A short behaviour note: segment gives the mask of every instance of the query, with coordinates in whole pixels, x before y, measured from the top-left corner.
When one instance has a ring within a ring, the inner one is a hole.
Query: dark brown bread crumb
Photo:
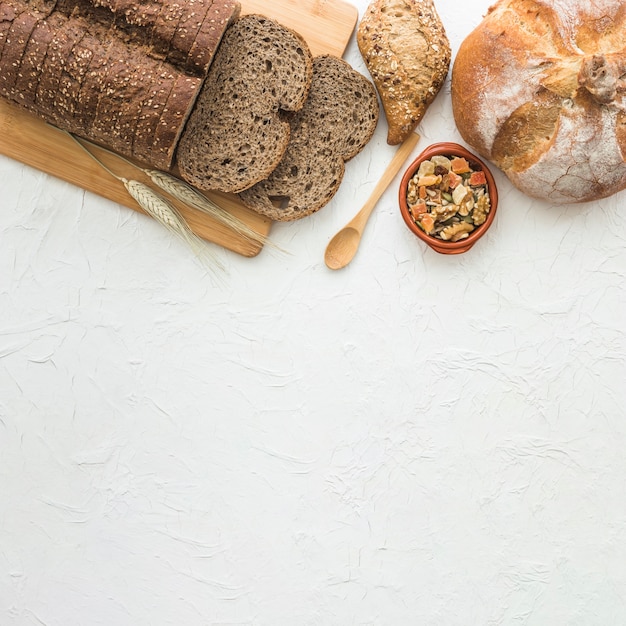
[[[257,212],[277,221],[287,221],[299,219],[315,212],[328,203],[336,193],[344,175],[344,163],[358,154],[370,140],[375,130],[379,116],[379,105],[374,85],[343,60],[329,55],[314,58],[313,69],[313,83],[305,106],[293,117],[291,140],[286,153],[278,166],[268,178],[239,195],[244,204]]]
[[[200,95],[179,143],[177,158],[181,173],[186,180],[201,189],[228,192],[242,191],[267,177],[280,161],[287,147],[291,129],[283,115],[283,111],[298,111],[303,105],[310,87],[312,72],[312,58],[307,45],[298,34],[270,19],[256,15],[247,15],[236,21],[225,34],[208,74]]]

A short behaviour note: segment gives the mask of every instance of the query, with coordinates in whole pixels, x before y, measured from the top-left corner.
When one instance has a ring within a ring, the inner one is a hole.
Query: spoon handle
[[[380,198],[389,185],[394,179],[397,173],[411,154],[420,137],[416,132],[411,132],[396,151],[392,159],[385,170],[382,176],[377,183],[373,191],[359,212],[355,217],[353,222],[354,226],[363,227]]]

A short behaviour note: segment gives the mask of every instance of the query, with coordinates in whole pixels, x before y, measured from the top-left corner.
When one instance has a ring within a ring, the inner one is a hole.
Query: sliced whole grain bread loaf
[[[293,116],[291,140],[284,157],[270,176],[239,195],[244,205],[276,221],[292,221],[314,213],[329,202],[338,189],[345,171],[344,163],[358,154],[371,139],[379,119],[379,105],[374,85],[342,59],[327,54],[314,58],[312,87],[304,107]]]
[[[224,192],[239,192],[266,178],[278,164],[287,148],[291,130],[284,112],[301,110],[309,91],[312,78],[312,56],[306,43],[300,35],[269,18],[257,15],[247,15],[238,19],[225,33],[198,99],[180,140],[176,158],[182,176],[190,183],[203,190],[216,190]]]
[[[105,145],[125,156],[135,158],[161,169],[170,169],[177,143],[206,76],[205,68],[193,60],[193,49],[205,48],[199,56],[203,63],[209,63],[229,23],[239,15],[240,4],[232,0],[193,0],[199,16],[185,18],[185,9],[180,13],[186,28],[178,37],[177,63],[157,58],[147,43],[141,44],[125,30],[114,27],[120,16],[110,12],[129,5],[125,0],[111,0],[109,9],[98,0],[59,0],[52,11],[53,0],[0,0],[0,94],[60,128]],[[153,33],[147,28],[140,40],[149,41]],[[153,9],[150,16],[132,16],[136,21],[155,17]],[[171,8],[178,0],[162,0],[162,4]],[[140,28],[139,23],[133,23],[131,28]],[[176,36],[176,26],[172,32],[172,39]]]

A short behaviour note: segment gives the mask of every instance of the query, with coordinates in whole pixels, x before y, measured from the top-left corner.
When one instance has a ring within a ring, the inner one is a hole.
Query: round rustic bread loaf
[[[462,42],[453,66],[451,88],[454,117],[461,136],[479,153],[499,166],[514,184],[527,195],[562,204],[588,201],[606,197],[626,188],[626,5],[626,0],[500,0],[491,8],[481,24]]]

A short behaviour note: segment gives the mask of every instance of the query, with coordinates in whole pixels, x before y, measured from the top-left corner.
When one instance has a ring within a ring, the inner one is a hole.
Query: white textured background
[[[626,624],[626,210],[624,193],[594,204],[560,209],[523,197],[497,172],[502,201],[494,226],[472,251],[460,257],[442,257],[424,247],[404,226],[396,205],[397,180],[377,207],[356,260],[335,274],[322,263],[326,242],[362,205],[391,156],[384,118],[371,144],[349,165],[344,185],[329,207],[304,221],[273,227],[272,236],[290,255],[265,250],[254,260],[219,251],[229,270],[222,285],[211,279],[185,248],[152,221],[1,157],[0,171],[0,624],[10,626],[256,625],[261,626],[466,626],[470,625],[609,626]],[[437,2],[454,51],[487,10],[488,0]],[[453,124],[448,84],[422,122],[419,150],[437,140],[461,140]],[[366,71],[353,39],[345,57],[358,69]]]

